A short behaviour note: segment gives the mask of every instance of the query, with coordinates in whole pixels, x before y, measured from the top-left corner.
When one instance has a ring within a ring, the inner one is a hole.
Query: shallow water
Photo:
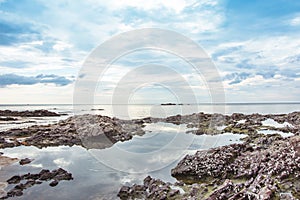
[[[288,137],[294,136],[294,134],[292,133],[286,133],[281,131],[273,130],[259,130],[258,133],[266,135],[274,134],[278,134],[285,138]]]
[[[106,149],[88,149],[78,146],[68,147],[64,146],[39,149],[35,147],[19,147],[0,150],[7,156],[21,158],[34,158],[33,162],[25,166],[21,166],[17,163],[8,167],[3,167],[0,171],[0,181],[4,181],[16,174],[29,173],[38,173],[42,168],[53,169],[61,167],[67,170],[73,174],[74,181],[62,181],[57,186],[52,188],[46,182],[40,185],[36,185],[29,189],[24,191],[24,195],[20,199],[42,199],[46,200],[59,199],[117,199],[116,195],[122,184],[126,184],[141,183],[144,178],[148,175],[167,181],[172,182],[177,181],[170,174],[171,169],[174,168],[181,158],[187,154],[191,154],[198,150],[242,142],[240,140],[245,135],[240,135],[228,133],[213,136],[203,135],[198,136],[186,133],[187,130],[185,125],[177,125],[165,123],[156,123],[145,126],[146,134],[142,136],[135,136],[132,140],[124,142],[118,142],[111,147]],[[230,114],[237,112],[248,114],[255,113],[270,114],[287,113],[299,110],[300,104],[239,104],[235,105],[194,105],[172,106],[148,105],[95,105],[75,106],[75,112],[72,105],[0,105],[1,110],[7,109],[14,110],[28,110],[45,109],[60,113],[68,114],[68,116],[48,118],[24,118],[17,122],[1,122],[0,127],[0,131],[12,128],[25,127],[34,124],[43,124],[54,123],[69,116],[76,114],[98,114],[125,119],[149,117],[164,117],[179,114],[190,114],[199,112],[212,113],[223,113]],[[221,130],[225,127],[219,127]]]
[[[124,142],[119,142],[107,149],[92,149],[88,150],[79,146],[68,147],[64,146],[39,149],[35,147],[26,147],[24,146],[1,150],[7,156],[21,158],[34,158],[33,162],[25,166],[21,166],[17,163],[9,167],[4,167],[0,172],[0,181],[4,181],[16,174],[29,173],[37,173],[42,169],[53,169],[61,167],[67,170],[73,174],[74,181],[63,181],[53,188],[46,183],[40,185],[36,185],[25,191],[21,199],[105,199],[116,199],[116,195],[122,184],[126,184],[141,183],[144,178],[148,175],[170,182],[175,182],[176,180],[170,176],[170,172],[176,165],[183,156],[189,153],[194,153],[196,150],[242,142],[240,140],[244,135],[225,134],[212,136],[204,135],[198,136],[186,133],[185,125],[177,125],[165,123],[158,123],[156,124],[151,124],[145,127],[146,133],[144,136],[135,136],[132,140]],[[186,144],[186,146],[178,145],[182,143]],[[139,171],[141,173],[133,173]],[[182,141],[185,139],[186,143]]]
[[[271,126],[277,128],[283,128],[288,126],[289,127],[293,127],[293,125],[291,125],[291,124],[287,122],[281,123],[279,123],[272,119],[269,119],[262,121],[263,126]]]

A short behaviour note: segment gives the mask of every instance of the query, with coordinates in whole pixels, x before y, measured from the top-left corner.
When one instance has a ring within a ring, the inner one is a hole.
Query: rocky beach
[[[189,130],[184,134],[207,135],[216,135],[228,133],[245,135],[241,143],[218,147],[205,150],[199,150],[194,154],[186,155],[169,173],[178,180],[174,183],[169,183],[149,176],[145,178],[143,184],[125,185],[119,190],[118,197],[122,199],[259,199],[300,199],[300,184],[299,180],[300,172],[300,112],[294,112],[286,114],[247,114],[235,113],[230,115],[199,113],[187,115],[177,115],[164,118],[154,118],[150,117],[139,119],[127,120],[98,115],[89,114],[73,116],[53,124],[32,126],[7,130],[0,132],[0,148],[4,149],[22,146],[33,146],[39,148],[62,146],[81,146],[87,149],[106,149],[118,142],[128,141],[137,136],[145,135],[144,127],[148,124],[154,124],[159,122],[185,125]],[[18,174],[3,182],[2,198],[7,198],[15,196],[21,196],[26,189],[39,184],[43,181],[49,181],[49,185],[53,187],[57,185],[59,181],[77,179],[64,169],[60,168],[52,170],[44,169],[38,173]],[[19,117],[31,117],[58,116],[58,113],[43,110],[18,112],[5,110],[0,112],[2,118],[8,118],[7,120],[15,120]],[[25,166],[31,162],[31,158],[11,158],[1,155],[0,160],[1,166],[6,166],[18,164]],[[8,185],[15,185],[9,191],[5,189]]]

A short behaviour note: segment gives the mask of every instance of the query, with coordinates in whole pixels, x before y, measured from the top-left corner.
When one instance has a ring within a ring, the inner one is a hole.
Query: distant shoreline
[[[0,104],[1,107],[8,106],[73,106],[71,105],[75,106],[90,105],[88,106],[95,105],[169,105],[167,104],[174,105],[283,105],[296,104],[300,104],[300,102],[227,102],[229,103],[223,102],[219,102],[221,103],[196,103],[198,104],[192,103],[178,103],[180,104],[172,103],[164,103],[158,104],[160,103],[150,104],[48,104],[50,103],[44,104]]]

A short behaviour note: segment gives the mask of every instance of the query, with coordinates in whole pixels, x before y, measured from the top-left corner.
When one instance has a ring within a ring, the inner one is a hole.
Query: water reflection
[[[34,159],[33,163],[23,166],[16,164],[9,167],[4,167],[0,172],[0,181],[4,181],[16,174],[31,173],[37,173],[42,169],[54,169],[61,167],[72,173],[74,178],[74,181],[62,181],[55,188],[49,187],[48,183],[37,185],[25,191],[22,199],[88,199],[117,199],[116,195],[121,185],[126,184],[141,183],[144,178],[148,175],[170,182],[175,182],[175,179],[170,176],[170,172],[184,155],[195,152],[196,150],[203,149],[240,142],[239,140],[244,135],[237,135],[229,134],[211,136],[205,135],[196,136],[191,134],[186,134],[186,130],[185,125],[177,125],[165,123],[158,123],[156,124],[150,124],[145,127],[146,133],[144,136],[135,136],[132,140],[124,142],[119,142],[107,149],[92,149],[88,150],[79,146],[68,147],[64,146],[39,149],[35,147],[28,147],[22,146],[3,150],[4,155],[11,157],[28,158]],[[95,152],[100,153],[103,159],[110,159],[115,162],[114,165],[121,166],[129,172],[136,172],[135,169],[143,169],[142,173],[127,173],[113,168],[115,167],[104,165]],[[128,158],[119,154],[120,151],[135,155]],[[182,144],[189,144],[187,148],[183,148]],[[159,167],[159,170],[152,170]]]

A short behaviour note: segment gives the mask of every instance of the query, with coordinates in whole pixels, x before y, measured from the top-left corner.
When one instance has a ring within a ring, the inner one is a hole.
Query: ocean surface
[[[227,133],[213,136],[205,135],[198,136],[186,133],[188,130],[185,125],[177,125],[166,123],[155,123],[153,124],[147,124],[145,128],[146,134],[142,136],[134,136],[132,140],[123,142],[118,142],[109,148],[103,149],[86,149],[80,146],[67,147],[69,146],[50,147],[39,149],[35,147],[22,146],[13,148],[1,149],[5,156],[20,158],[30,158],[35,160],[31,163],[22,167],[17,163],[11,166],[1,168],[0,173],[0,182],[3,182],[12,176],[18,174],[33,173],[37,173],[42,169],[54,169],[61,167],[67,170],[73,174],[74,181],[62,181],[55,187],[50,187],[47,182],[40,185],[36,185],[24,191],[24,195],[17,199],[42,199],[46,200],[59,199],[117,199],[116,194],[122,185],[129,185],[142,183],[143,179],[148,175],[166,181],[173,182],[177,181],[170,174],[171,169],[187,154],[191,154],[199,150],[241,142],[241,138],[246,136],[242,135]],[[53,123],[76,114],[97,114],[126,119],[132,119],[148,117],[164,117],[179,114],[190,114],[199,112],[228,114],[237,113],[243,113],[247,114],[256,113],[271,114],[288,113],[296,111],[300,111],[300,103],[288,103],[274,104],[245,104],[211,105],[207,104],[199,105],[174,105],[169,106],[153,105],[73,105],[0,105],[0,110],[31,110],[44,109],[68,115],[60,117],[26,118],[21,118],[16,122],[0,122],[0,131],[12,128],[26,127],[32,125]],[[269,120],[264,123],[275,123]]]

